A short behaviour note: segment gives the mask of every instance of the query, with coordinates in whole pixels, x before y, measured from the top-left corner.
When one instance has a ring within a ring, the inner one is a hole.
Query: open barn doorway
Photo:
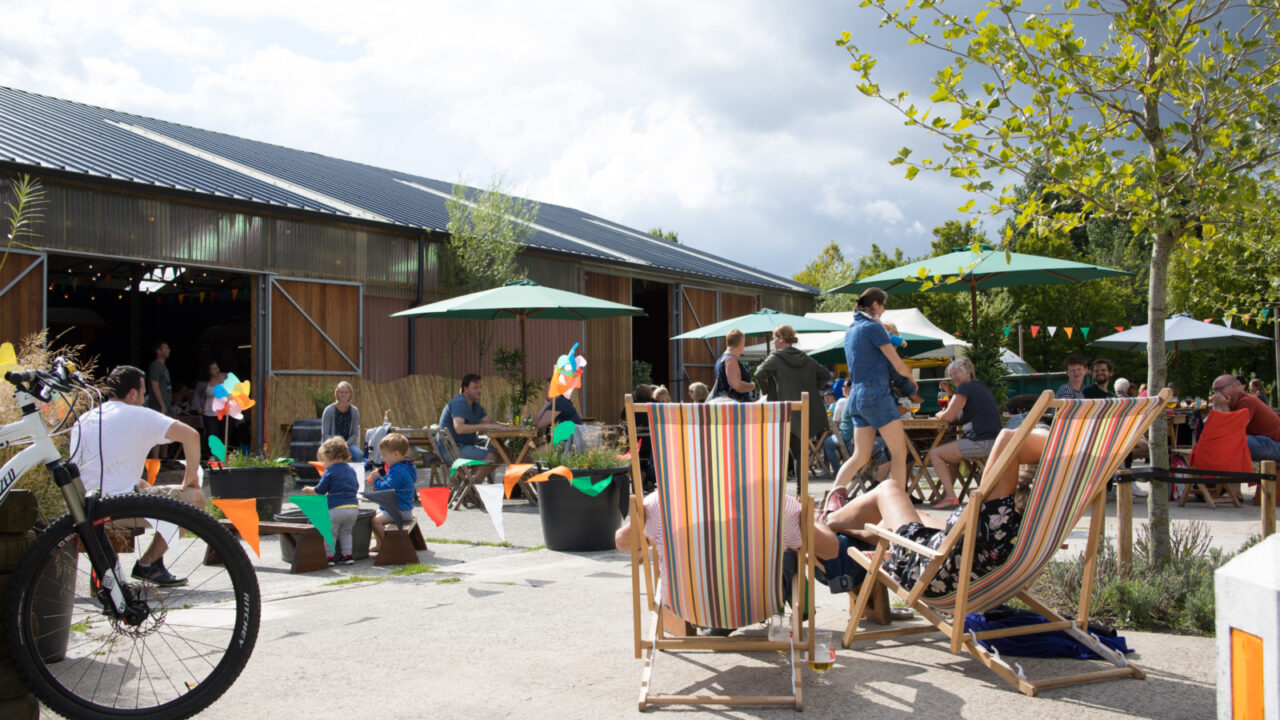
[[[653,383],[667,385],[675,398],[676,389],[671,387],[670,380],[671,357],[669,337],[675,334],[670,327],[670,307],[671,285],[648,280],[634,279],[632,283],[632,304],[643,309],[646,315],[632,318],[633,386],[646,368]]]

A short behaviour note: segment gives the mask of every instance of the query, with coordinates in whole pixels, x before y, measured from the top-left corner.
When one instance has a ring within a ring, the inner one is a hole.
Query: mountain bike
[[[0,428],[0,448],[28,444],[0,469],[0,502],[21,476],[42,462],[65,498],[68,514],[52,522],[25,551],[11,577],[1,620],[13,663],[33,693],[51,709],[70,718],[114,718],[143,716],[159,720],[186,718],[204,709],[226,691],[244,668],[256,642],[260,618],[260,594],[254,567],[237,540],[204,511],[172,499],[146,493],[100,497],[96,491],[86,493],[77,466],[63,458],[52,438],[72,414],[51,431],[36,404],[62,401],[81,392],[96,392],[69,364],[56,359],[51,369],[5,372],[23,418]],[[128,570],[147,553],[160,556],[172,575],[187,579],[181,587],[160,587]]]

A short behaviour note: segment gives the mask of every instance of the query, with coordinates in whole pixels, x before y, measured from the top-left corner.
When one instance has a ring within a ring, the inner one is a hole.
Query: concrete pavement
[[[505,523],[510,547],[446,543],[441,539],[498,541],[487,515],[479,510],[451,511],[444,527],[427,529],[430,549],[420,555],[435,571],[396,577],[368,561],[305,575],[290,575],[270,539],[263,542],[263,559],[254,558],[264,595],[263,620],[257,649],[240,679],[202,718],[240,720],[246,716],[330,718],[358,712],[360,717],[592,718],[624,716],[635,712],[642,663],[632,653],[631,587],[628,556],[615,552],[572,554],[543,550],[537,510],[517,500],[506,502]],[[1033,699],[1015,692],[966,655],[951,655],[940,639],[863,644],[839,652],[831,686],[820,686],[811,672],[803,670],[806,712],[821,717],[848,715],[869,718],[1117,717],[1202,718],[1214,715],[1215,650],[1213,639],[1126,632],[1136,662],[1149,672],[1147,680],[1123,680],[1050,690]],[[787,678],[776,653],[713,656],[705,653],[662,658],[656,669],[655,692],[689,692],[714,689],[784,692]],[[1234,509],[1174,509],[1175,522],[1192,516],[1208,522],[1214,542],[1233,549],[1258,529],[1256,507]],[[841,631],[848,617],[847,596],[818,592],[818,628]],[[793,710],[680,708],[681,717],[794,717]],[[1083,666],[1078,660],[1019,660],[1031,676],[1056,665]],[[377,578],[338,586],[331,583],[358,576]]]

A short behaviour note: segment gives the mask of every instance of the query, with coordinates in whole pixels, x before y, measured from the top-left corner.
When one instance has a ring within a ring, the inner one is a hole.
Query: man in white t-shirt
[[[121,366],[112,371],[106,382],[107,400],[83,415],[72,429],[70,436],[71,458],[78,466],[86,489],[100,489],[104,496],[135,492],[165,495],[203,509],[206,501],[198,475],[200,438],[198,431],[184,423],[143,406],[145,398],[145,374],[134,366]],[[151,486],[142,478],[149,450],[157,444],[180,442],[187,462],[183,481],[180,486]],[[164,587],[184,585],[187,579],[174,577],[163,565],[163,556],[168,546],[158,533],[152,544],[133,567],[132,576]]]

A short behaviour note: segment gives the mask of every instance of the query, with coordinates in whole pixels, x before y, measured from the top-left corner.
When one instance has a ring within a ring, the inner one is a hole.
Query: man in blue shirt
[[[442,412],[440,420],[440,426],[449,430],[458,446],[462,458],[481,460],[491,463],[497,462],[499,457],[496,453],[478,445],[479,441],[478,432],[506,429],[510,426],[493,420],[479,402],[481,394],[481,377],[476,374],[468,374],[463,377],[461,384],[461,393],[450,400]]]

